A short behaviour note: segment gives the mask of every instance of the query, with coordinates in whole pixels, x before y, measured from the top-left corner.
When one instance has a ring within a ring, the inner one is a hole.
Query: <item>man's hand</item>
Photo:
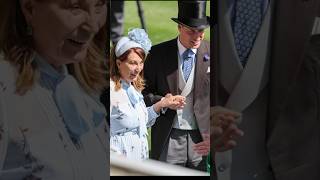
[[[211,108],[210,123],[212,146],[211,145],[212,152],[221,152],[229,150],[233,148],[237,145],[237,141],[236,140],[244,134],[243,131],[238,128],[239,123],[240,125],[241,118],[241,114],[237,112],[218,106],[216,106]]]
[[[210,150],[210,135],[206,133],[204,133],[203,135],[202,133],[203,141],[202,141],[198,143],[193,145],[193,150],[199,154],[203,156],[207,156],[209,154]]]

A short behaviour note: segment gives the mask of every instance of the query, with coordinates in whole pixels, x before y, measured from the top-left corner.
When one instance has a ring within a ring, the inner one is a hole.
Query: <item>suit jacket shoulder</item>
[[[149,54],[147,58],[146,64],[146,68],[144,69],[150,69],[148,66],[158,66],[162,64],[163,62],[168,60],[168,56],[172,57],[176,52],[177,50],[177,38],[171,40],[169,40],[153,46],[152,47]],[[170,57],[170,61],[172,61],[171,59]],[[162,63],[161,64],[157,64],[160,63]],[[152,69],[154,68],[150,68]]]
[[[157,52],[162,50],[167,49],[173,46],[177,46],[177,38],[175,38],[170,40],[169,40],[158,44],[153,46],[152,47],[150,53],[153,52]]]
[[[164,92],[160,92],[160,88],[168,90],[165,86],[166,86],[166,80],[165,78],[167,73],[176,69],[175,66],[177,66],[177,61],[175,61],[173,56],[177,53],[177,38],[171,40],[152,46],[151,50],[147,57],[144,68],[144,77],[146,81],[146,87],[143,92],[147,106],[149,106],[158,101],[165,95]]]
[[[200,48],[204,48],[209,54],[210,52],[210,42],[206,40],[203,40],[201,43],[201,44]]]

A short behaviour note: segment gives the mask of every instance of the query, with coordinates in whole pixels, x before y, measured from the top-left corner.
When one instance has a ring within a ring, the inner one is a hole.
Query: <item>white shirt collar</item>
[[[182,54],[186,51],[184,50],[188,49],[181,44],[179,36],[178,35],[177,42],[179,55],[182,56]],[[195,49],[191,48],[191,49],[194,53],[195,55],[197,53],[197,49]]]

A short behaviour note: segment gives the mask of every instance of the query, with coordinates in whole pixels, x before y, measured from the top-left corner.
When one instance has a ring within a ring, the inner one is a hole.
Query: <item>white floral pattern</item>
[[[124,89],[120,89],[119,91],[114,91],[114,84],[115,83],[111,82],[111,90],[110,97],[111,101],[110,108],[110,129],[111,133],[110,142],[110,148],[125,156],[130,159],[141,160],[147,159],[149,157],[148,153],[147,128],[154,124],[158,114],[154,112],[153,107],[146,107],[144,101],[142,100],[134,106],[130,102],[128,97]]]
[[[51,180],[58,179],[83,180],[92,179],[97,180],[108,178],[107,170],[108,166],[108,129],[105,121],[101,121],[105,112],[103,108],[96,108],[94,105],[100,106],[92,97],[84,93],[82,94],[88,106],[85,110],[87,115],[85,119],[89,126],[89,131],[85,133],[81,136],[80,143],[78,147],[73,143],[68,132],[65,124],[53,97],[53,84],[51,79],[45,79],[46,85],[37,80],[34,87],[23,96],[15,94],[14,79],[7,79],[3,77],[14,77],[10,70],[12,67],[7,63],[2,62],[0,58],[0,82],[5,82],[1,85],[0,92],[0,124],[2,130],[0,144],[0,179],[21,179],[26,180],[42,179]],[[5,87],[6,91],[1,91],[1,87]]]

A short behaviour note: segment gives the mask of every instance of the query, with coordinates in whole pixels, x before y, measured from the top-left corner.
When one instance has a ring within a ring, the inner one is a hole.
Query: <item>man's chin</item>
[[[201,42],[193,44],[192,43],[192,47],[190,48],[194,49],[198,49],[200,47],[201,43]]]

